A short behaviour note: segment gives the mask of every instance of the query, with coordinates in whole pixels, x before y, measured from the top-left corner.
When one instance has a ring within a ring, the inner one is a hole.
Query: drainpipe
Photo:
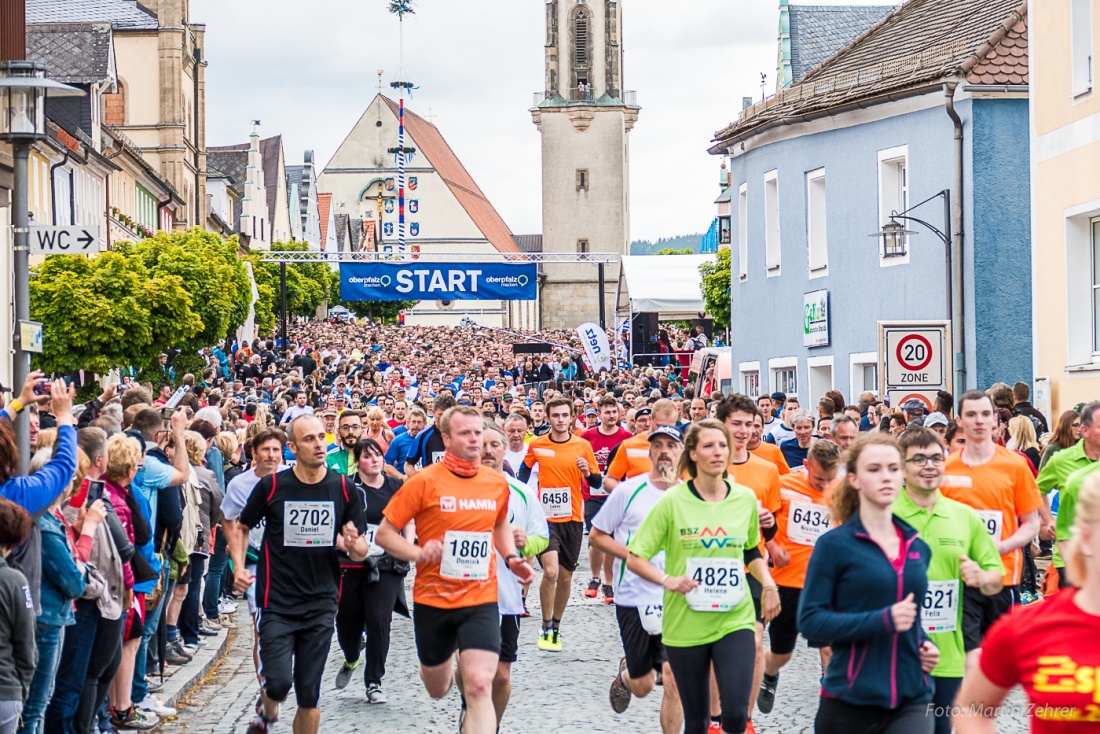
[[[952,335],[955,378],[953,384],[956,397],[966,391],[967,385],[965,326],[964,275],[963,189],[963,167],[964,159],[963,136],[963,122],[954,107],[954,99],[957,83],[946,83],[944,87],[946,112],[954,124],[954,191],[953,254],[954,258],[953,283]]]
[[[50,197],[51,225],[57,225],[55,184],[55,173],[56,169],[66,164],[70,157],[71,152],[66,148],[63,159],[58,163],[51,165],[49,171]],[[72,189],[72,184],[70,181],[70,193]]]
[[[193,54],[194,60],[193,83],[193,109],[194,157],[195,179],[194,186],[195,190],[194,197],[195,214],[193,225],[206,229],[206,217],[202,205],[200,184],[201,180],[200,159],[200,135],[199,131],[200,121],[200,98],[199,71],[202,60],[202,52],[199,48],[195,48]]]

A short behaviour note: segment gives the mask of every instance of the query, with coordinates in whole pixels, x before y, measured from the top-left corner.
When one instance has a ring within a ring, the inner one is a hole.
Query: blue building
[[[952,388],[987,386],[997,381],[1032,381],[1028,71],[1026,5],[1017,0],[911,0],[884,17],[791,86],[743,111],[739,119],[718,134],[710,153],[730,158],[731,282],[733,367],[741,390],[750,394],[780,390],[812,402],[836,388],[852,403],[864,391],[880,393],[878,321],[946,321],[953,310],[956,349],[962,344],[965,360]],[[906,213],[951,234],[955,266],[949,269],[945,244],[925,224],[896,219],[908,231],[895,238],[874,237],[895,213]],[[807,333],[807,310],[826,316],[814,341]],[[961,293],[949,299],[952,272],[961,275]]]

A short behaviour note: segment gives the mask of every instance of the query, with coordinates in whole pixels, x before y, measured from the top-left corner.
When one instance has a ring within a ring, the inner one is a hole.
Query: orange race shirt
[[[416,473],[406,481],[385,507],[383,515],[395,528],[403,528],[411,521],[415,521],[419,544],[438,539],[445,544],[444,557],[441,562],[418,564],[412,595],[416,603],[438,608],[455,609],[496,602],[498,598],[493,530],[498,523],[508,521],[509,486],[503,475],[482,466],[474,477],[466,478],[453,474],[441,463],[435,463]]]
[[[750,453],[775,465],[780,475],[785,475],[792,472],[780,448],[774,444],[762,442],[757,448],[750,451]]]
[[[638,434],[621,442],[613,459],[607,469],[607,476],[617,480],[627,479],[649,472],[652,468],[652,464],[649,458],[649,442],[647,434]]]
[[[961,451],[950,454],[945,463],[945,474],[939,490],[946,496],[968,505],[977,511],[995,543],[1010,537],[1019,529],[1019,517],[1039,509],[1043,502],[1038,486],[1025,457],[997,445],[994,456],[988,462],[975,466],[969,466],[962,461]],[[1022,549],[1016,549],[1001,558],[1006,572],[1002,582],[1007,586],[1019,584],[1022,570]]]
[[[759,506],[775,514],[779,512],[781,505],[780,475],[777,468],[771,463],[750,453],[747,461],[741,464],[730,464],[728,471],[729,478],[738,484],[749,488],[753,491],[757,498]],[[761,539],[758,547],[766,559],[765,542],[761,533]]]
[[[588,475],[600,472],[591,443],[572,434],[566,442],[556,442],[547,434],[536,438],[530,443],[524,462],[529,467],[539,464],[539,499],[548,522],[583,521],[583,500],[581,487],[586,477],[577,466],[577,458],[584,459],[588,466]]]
[[[807,566],[818,538],[831,528],[831,512],[828,493],[820,493],[810,485],[804,472],[786,474],[780,478],[780,490],[781,506],[776,516],[777,532],[774,540],[789,553],[790,562],[781,568],[777,566],[771,570],[773,578],[778,585],[791,588],[803,588]]]

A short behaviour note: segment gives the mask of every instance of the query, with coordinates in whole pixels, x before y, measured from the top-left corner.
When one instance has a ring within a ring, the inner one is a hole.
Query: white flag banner
[[[581,325],[577,328],[578,335],[583,345],[590,368],[595,374],[605,370],[610,370],[614,365],[614,358],[605,331],[597,324],[589,322]]]

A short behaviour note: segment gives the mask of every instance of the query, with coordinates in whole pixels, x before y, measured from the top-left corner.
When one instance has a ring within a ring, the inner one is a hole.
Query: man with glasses
[[[344,476],[350,476],[356,473],[357,465],[354,454],[354,447],[358,442],[362,433],[362,416],[360,412],[348,410],[343,412],[338,419],[336,443],[329,450],[326,457],[326,467]]]
[[[899,440],[904,460],[904,489],[894,504],[894,514],[917,530],[932,549],[932,559],[928,569],[928,590],[922,605],[921,623],[940,655],[938,664],[931,674],[935,681],[933,708],[936,714],[935,734],[951,734],[950,709],[964,675],[966,658],[961,597],[963,588],[988,596],[1001,592],[1003,570],[996,547],[979,514],[965,504],[941,496],[939,487],[944,475],[945,458],[942,441],[937,433],[925,427],[910,427],[900,435]]]

